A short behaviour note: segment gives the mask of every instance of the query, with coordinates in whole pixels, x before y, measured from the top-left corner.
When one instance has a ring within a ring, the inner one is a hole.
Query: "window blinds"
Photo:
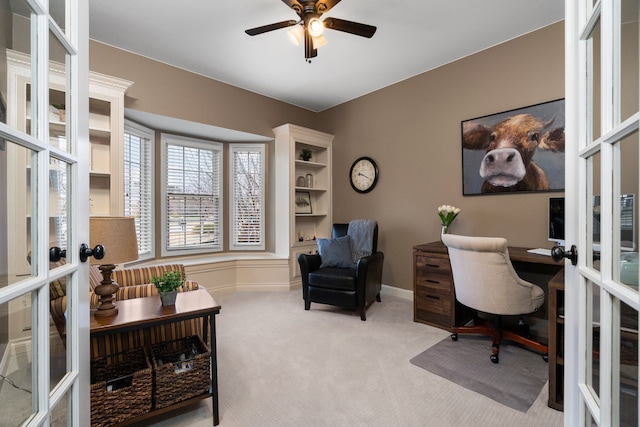
[[[231,166],[232,170],[231,177],[231,191],[232,199],[230,217],[231,215],[231,245],[233,249],[264,249],[264,145],[239,145],[230,146]]]
[[[173,250],[195,248],[221,248],[221,188],[221,147],[208,148],[186,145],[170,142],[166,146],[166,250]]]
[[[153,182],[152,173],[152,139],[146,135],[138,134],[134,129],[126,128],[124,137],[124,215],[134,217],[137,235],[139,256],[142,258],[153,253],[153,239],[152,186]]]

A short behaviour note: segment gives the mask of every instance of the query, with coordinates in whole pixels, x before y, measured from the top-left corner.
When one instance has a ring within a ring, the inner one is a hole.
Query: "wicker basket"
[[[153,374],[147,350],[140,348],[97,358],[91,361],[91,426],[96,427],[106,427],[150,411],[152,403]]]
[[[155,383],[154,404],[155,409],[166,407],[178,402],[209,392],[210,388],[210,354],[209,349],[199,336],[195,335],[184,338],[153,345],[151,349]]]

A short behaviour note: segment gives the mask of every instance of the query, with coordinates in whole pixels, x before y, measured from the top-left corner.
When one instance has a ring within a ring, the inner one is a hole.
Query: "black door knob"
[[[60,261],[61,258],[66,258],[66,250],[56,246],[49,248],[49,258],[50,262],[56,262]]]
[[[576,246],[572,245],[569,251],[565,251],[564,247],[556,246],[551,249],[551,255],[552,259],[556,262],[561,262],[565,257],[571,260],[572,265],[577,265],[578,255]]]
[[[93,256],[97,259],[102,259],[105,255],[105,249],[103,245],[99,244],[92,249],[87,245],[83,243],[80,248],[80,262],[86,262],[89,256]]]

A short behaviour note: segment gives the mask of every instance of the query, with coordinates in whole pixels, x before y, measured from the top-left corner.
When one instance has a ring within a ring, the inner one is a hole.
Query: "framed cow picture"
[[[565,114],[564,99],[557,100],[467,120],[461,122],[462,146],[463,195],[497,194],[523,192],[564,191],[564,136]]]

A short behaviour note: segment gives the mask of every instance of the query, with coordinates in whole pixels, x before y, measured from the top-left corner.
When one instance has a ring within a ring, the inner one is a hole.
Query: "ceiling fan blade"
[[[330,17],[323,20],[325,28],[346,32],[352,34],[358,35],[363,37],[370,38],[374,35],[377,29],[376,27],[365,24]]]
[[[318,13],[322,14],[326,13],[337,4],[342,0],[319,0],[316,2],[316,6]]]
[[[287,27],[297,24],[298,21],[292,20],[284,21],[255,28],[251,29],[245,30],[246,34],[253,36],[261,34],[267,32]]]

